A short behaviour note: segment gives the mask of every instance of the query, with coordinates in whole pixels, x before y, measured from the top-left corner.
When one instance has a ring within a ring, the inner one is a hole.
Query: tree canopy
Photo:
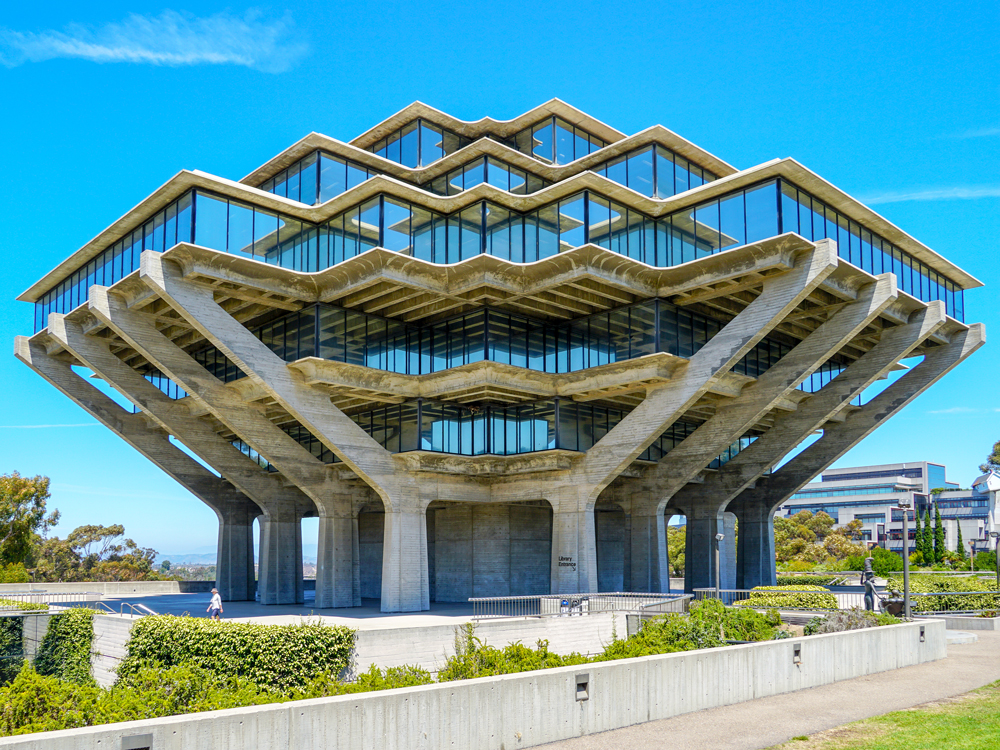
[[[0,475],[0,562],[7,564],[23,563],[31,552],[34,536],[57,524],[59,517],[58,510],[46,515],[50,480],[43,476],[23,477],[16,471],[7,475]]]
[[[985,474],[988,473],[995,473],[1000,474],[1000,441],[997,441],[992,447],[992,449],[985,462],[979,466],[980,471]]]
[[[817,563],[829,560],[840,561],[852,556],[865,554],[865,546],[860,543],[863,523],[856,519],[834,530],[835,520],[823,511],[816,514],[803,510],[788,518],[778,516],[774,518],[775,546],[777,562],[788,562],[795,561]]]

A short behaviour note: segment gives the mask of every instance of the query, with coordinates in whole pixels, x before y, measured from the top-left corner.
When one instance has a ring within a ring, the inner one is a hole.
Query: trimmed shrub
[[[768,608],[804,609],[821,610],[838,608],[837,597],[821,586],[795,585],[793,586],[762,586],[753,588],[748,599],[736,602],[735,607],[749,607],[757,609]],[[822,592],[824,593],[782,593],[790,592]]]
[[[0,617],[0,685],[6,685],[16,678],[21,668],[24,659],[23,642],[23,617]]]
[[[94,636],[93,619],[96,611],[82,607],[76,607],[58,613],[51,616],[46,634],[42,640],[35,658],[34,668],[41,676],[54,676],[66,681],[78,684],[93,684],[91,672],[91,654]]]
[[[885,577],[896,571],[903,571],[903,560],[901,556],[893,552],[876,546],[871,551],[870,555],[873,559],[873,572],[880,577]],[[847,559],[846,564],[847,569],[859,571],[864,571],[865,556],[852,556]]]
[[[118,668],[119,679],[131,679],[141,668],[185,666],[197,667],[223,678],[238,678],[250,681],[265,690],[286,695],[306,688],[312,680],[325,673],[335,680],[350,663],[356,631],[343,626],[328,626],[318,623],[304,623],[300,625],[263,625],[252,623],[220,622],[203,619],[163,615],[143,617],[133,626],[126,656]]]
[[[11,563],[7,564],[0,564],[0,583],[28,583],[31,579],[23,563]]]
[[[842,575],[777,575],[777,585],[782,586],[810,585],[817,586],[827,586],[846,577]]]
[[[851,609],[839,611],[811,619],[804,628],[804,635],[841,632],[901,623],[902,620],[891,615],[872,612],[856,607]]]
[[[910,580],[910,593],[986,592],[997,592],[996,581],[989,579],[982,579],[974,576],[928,575],[911,575]],[[911,597],[911,612],[961,611],[1000,609],[1000,593],[984,593],[979,595],[936,596],[930,597]],[[903,591],[903,578],[889,578],[886,587],[890,591]]]

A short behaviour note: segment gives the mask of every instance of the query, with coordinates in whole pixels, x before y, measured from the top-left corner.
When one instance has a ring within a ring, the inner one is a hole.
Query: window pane
[[[553,123],[551,119],[543,122],[535,126],[532,130],[532,154],[536,157],[551,163],[553,156]]]
[[[443,139],[441,130],[431,125],[421,122],[421,147],[420,162],[422,166],[426,166],[436,161],[444,156]]]
[[[628,159],[628,187],[644,195],[652,197],[654,193],[653,176],[653,148],[647,148],[635,154],[631,155]]]
[[[746,240],[746,234],[744,208],[744,197],[742,192],[720,200],[720,208],[721,248],[743,245]]]
[[[397,202],[387,197],[384,202],[384,236],[382,244],[387,249],[406,254],[410,254],[411,249],[410,234],[410,211],[409,206]]]
[[[212,249],[225,252],[227,248],[227,216],[228,210],[226,202],[198,192],[196,198],[196,208],[197,224],[195,230],[195,244]]]
[[[746,241],[750,243],[778,235],[777,198],[775,181],[745,192],[746,229],[747,235]]]
[[[229,252],[242,255],[246,257],[253,257],[253,225],[254,213],[252,207],[231,201],[229,209]]]
[[[411,123],[402,129],[402,135],[400,143],[400,157],[399,162],[404,165],[411,168],[417,167],[419,163],[417,123]]]
[[[300,168],[300,201],[308,205],[314,205],[317,201],[317,158],[315,153],[303,159]]]
[[[574,161],[574,144],[573,127],[561,120],[557,119],[555,123],[556,141],[556,164],[566,164]]]
[[[346,176],[347,168],[345,162],[322,154],[320,160],[320,202],[325,202],[341,194],[347,189]]]

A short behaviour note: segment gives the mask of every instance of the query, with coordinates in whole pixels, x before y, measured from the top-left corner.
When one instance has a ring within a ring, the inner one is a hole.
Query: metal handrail
[[[664,601],[664,593],[609,592],[468,598],[473,607],[473,620],[501,618],[575,616],[602,612],[637,611],[640,605]]]

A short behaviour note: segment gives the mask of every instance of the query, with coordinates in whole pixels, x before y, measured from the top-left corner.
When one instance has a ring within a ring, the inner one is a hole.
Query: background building
[[[386,611],[408,611],[475,596],[668,589],[666,520],[686,516],[686,588],[774,581],[773,513],[788,497],[982,345],[983,326],[964,322],[964,292],[981,282],[790,158],[739,170],[659,125],[629,136],[555,99],[512,120],[463,122],[417,102],[346,144],[313,132],[239,182],[184,170],[19,297],[35,305],[35,334],[16,341],[16,356],[215,509],[220,520],[218,586],[231,599],[253,597],[252,526],[260,520],[260,593],[263,603],[302,601],[302,517],[319,515],[316,607],[352,606],[376,596]],[[867,403],[863,391],[912,356],[921,361]],[[119,406],[73,368],[87,369],[129,399],[131,410]],[[768,470],[818,429],[824,435],[772,474]],[[722,571],[715,569],[715,543],[723,533]],[[739,551],[732,549],[732,526],[740,519]]]
[[[823,512],[831,516],[839,527],[857,519],[863,524],[863,540],[877,543],[899,553],[902,549],[902,512],[898,507],[899,500],[904,500],[921,514],[921,522],[929,507],[933,520],[935,503],[942,516],[947,548],[955,551],[960,525],[966,553],[972,540],[985,540],[988,533],[997,529],[996,495],[1000,480],[992,474],[980,477],[969,490],[947,481],[945,467],[928,461],[831,469],[823,472],[821,480],[805,485],[780,507],[779,513],[787,517],[804,510],[814,513]],[[910,553],[914,551],[915,518],[912,509],[909,513]],[[985,548],[985,541],[976,548]],[[944,492],[933,493],[936,488]]]

